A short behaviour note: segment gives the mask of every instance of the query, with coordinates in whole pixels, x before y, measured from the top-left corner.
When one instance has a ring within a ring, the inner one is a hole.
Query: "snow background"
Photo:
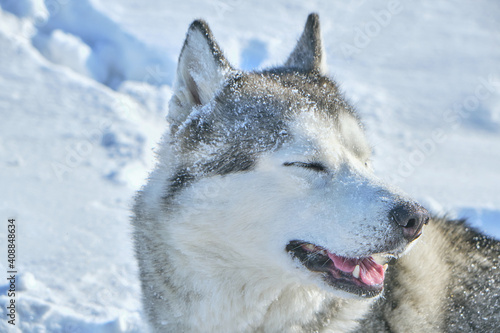
[[[0,332],[143,332],[147,330],[140,302],[140,290],[132,247],[129,219],[132,198],[154,164],[153,149],[166,126],[165,117],[177,60],[188,27],[194,18],[205,18],[231,64],[247,70],[281,64],[294,47],[309,13],[318,11],[331,74],[338,81],[363,118],[374,152],[374,163],[378,176],[401,187],[436,213],[469,218],[472,224],[489,234],[500,239],[500,2],[493,0],[467,1],[376,1],[326,2],[217,0],[213,1],[51,0],[0,0],[0,217],[5,223],[0,233],[1,248],[6,248],[6,218],[17,218],[18,267],[17,324],[14,328],[6,323],[7,284],[0,284]],[[6,252],[2,253],[0,271],[7,272]]]

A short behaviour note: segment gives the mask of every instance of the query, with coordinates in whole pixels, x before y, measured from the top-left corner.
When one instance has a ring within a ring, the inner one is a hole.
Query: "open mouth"
[[[382,265],[376,262],[372,256],[361,258],[350,258],[339,256],[330,252],[323,248],[313,244],[295,240],[286,245],[286,250],[294,257],[300,260],[303,265],[311,271],[315,272],[322,273],[325,282],[335,288],[363,297],[373,297],[378,295],[382,292],[385,272],[388,265]]]

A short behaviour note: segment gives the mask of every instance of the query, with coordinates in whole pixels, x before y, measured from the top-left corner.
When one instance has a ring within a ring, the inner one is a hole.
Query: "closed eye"
[[[321,172],[327,172],[327,168],[322,164],[318,162],[286,162],[282,165],[287,166],[295,166],[310,169],[314,171]]]

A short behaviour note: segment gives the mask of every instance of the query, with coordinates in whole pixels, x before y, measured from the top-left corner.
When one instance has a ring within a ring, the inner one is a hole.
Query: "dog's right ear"
[[[285,67],[294,68],[307,71],[314,71],[323,74],[327,74],[326,57],[322,41],[320,28],[319,17],[317,13],[311,13],[308,17],[304,30],[295,48],[285,64]]]
[[[169,106],[169,112],[167,118],[170,124],[172,135],[177,129],[187,118],[195,106],[208,103],[233,69],[223,55],[212,34],[206,22],[202,20],[196,20],[190,26],[178,62],[176,81],[174,84],[174,95],[171,100]]]

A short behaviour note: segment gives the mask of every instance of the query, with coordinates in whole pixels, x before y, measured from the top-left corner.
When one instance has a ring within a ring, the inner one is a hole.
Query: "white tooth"
[[[383,265],[384,272],[387,270],[388,266],[387,262],[386,264]]]
[[[321,255],[326,256],[327,256],[327,251],[325,250],[321,250],[320,253]]]
[[[360,266],[358,265],[356,265],[355,268],[352,273],[353,276],[358,279],[360,275]]]

